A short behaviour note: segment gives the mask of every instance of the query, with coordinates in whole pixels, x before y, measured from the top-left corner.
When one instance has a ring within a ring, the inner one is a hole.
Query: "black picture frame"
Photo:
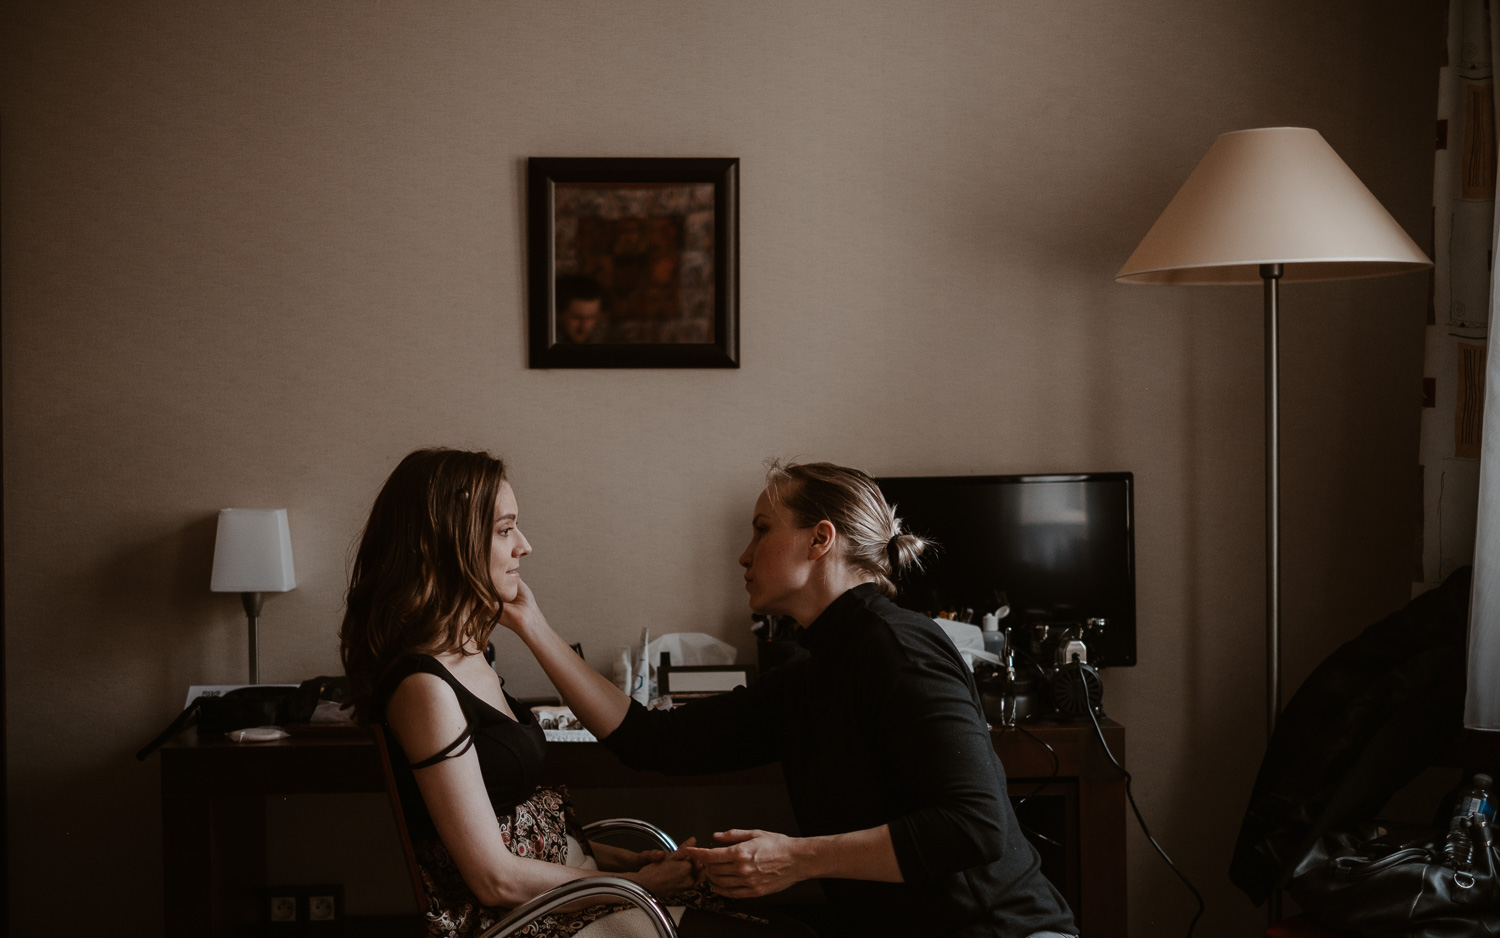
[[[739,368],[738,267],[738,158],[576,158],[532,157],[527,164],[529,343],[530,368]],[[593,320],[579,320],[571,310],[569,328],[560,330],[558,311],[559,276],[603,290]],[[633,254],[621,253],[621,225],[651,234],[637,237],[656,246]],[[608,257],[587,246],[608,242]],[[653,208],[660,192],[659,201],[689,208]],[[650,312],[627,317],[622,308]],[[662,318],[663,310],[676,310],[674,318]],[[617,315],[607,305],[617,302],[622,311]],[[711,223],[703,217],[711,201]],[[559,229],[563,229],[564,249],[559,248]]]

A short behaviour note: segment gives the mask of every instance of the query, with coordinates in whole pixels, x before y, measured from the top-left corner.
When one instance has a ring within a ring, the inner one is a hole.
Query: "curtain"
[[[1491,355],[1487,367],[1478,513],[1468,647],[1469,673],[1465,723],[1468,728],[1500,731],[1500,356]]]
[[[1490,354],[1481,375],[1479,393],[1482,403],[1473,587],[1471,597],[1468,656],[1469,668],[1465,723],[1468,728],[1500,731],[1500,356]],[[1489,41],[1483,43],[1490,62],[1500,48],[1500,17],[1489,17],[1483,32],[1470,28]],[[1500,292],[1492,277],[1485,325],[1493,322]],[[1492,219],[1491,259],[1500,251],[1500,219]],[[1490,132],[1493,138],[1497,110],[1491,93]],[[1487,15],[1488,3],[1481,3]]]
[[[1500,730],[1500,401],[1500,356],[1489,356],[1487,338],[1500,291],[1492,275],[1492,259],[1500,245],[1500,222],[1495,211],[1497,173],[1496,102],[1492,64],[1500,47],[1500,16],[1491,17],[1487,0],[1448,0],[1447,58],[1440,72],[1434,176],[1433,277],[1426,340],[1420,455],[1423,492],[1421,548],[1414,592],[1432,588],[1461,566],[1473,564],[1466,726]]]

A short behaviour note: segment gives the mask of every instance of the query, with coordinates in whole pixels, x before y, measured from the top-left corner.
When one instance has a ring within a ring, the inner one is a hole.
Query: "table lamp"
[[[1263,285],[1265,334],[1267,735],[1273,731],[1280,711],[1280,639],[1278,282],[1337,280],[1396,274],[1430,268],[1431,262],[1317,132],[1306,128],[1277,127],[1228,132],[1218,138],[1115,277],[1121,283],[1181,285]]]
[[[260,615],[264,592],[287,592],[296,586],[286,509],[221,509],[218,520],[211,585],[213,592],[240,592],[248,621],[249,649],[249,684],[258,684],[257,620]]]

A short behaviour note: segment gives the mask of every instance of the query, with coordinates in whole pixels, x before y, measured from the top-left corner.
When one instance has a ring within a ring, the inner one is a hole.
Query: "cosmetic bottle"
[[[632,692],[633,669],[631,661],[631,649],[627,646],[620,646],[617,650],[613,667],[612,679],[615,684],[623,692],[628,695]]]

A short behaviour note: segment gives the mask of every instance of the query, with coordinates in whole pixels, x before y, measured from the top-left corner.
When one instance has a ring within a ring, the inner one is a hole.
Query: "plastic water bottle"
[[[1461,819],[1480,814],[1484,815],[1490,824],[1494,824],[1496,817],[1496,805],[1491,789],[1493,785],[1493,779],[1489,774],[1479,773],[1473,776],[1471,785],[1461,791],[1456,798],[1452,820],[1450,822],[1450,829]]]
[[[1489,789],[1493,784],[1492,777],[1482,772],[1473,776],[1471,785],[1460,791],[1456,798],[1443,850],[1445,862],[1455,870],[1469,868],[1472,864],[1472,844],[1470,829],[1476,818],[1483,818],[1486,829],[1495,817],[1496,807],[1494,799]]]

